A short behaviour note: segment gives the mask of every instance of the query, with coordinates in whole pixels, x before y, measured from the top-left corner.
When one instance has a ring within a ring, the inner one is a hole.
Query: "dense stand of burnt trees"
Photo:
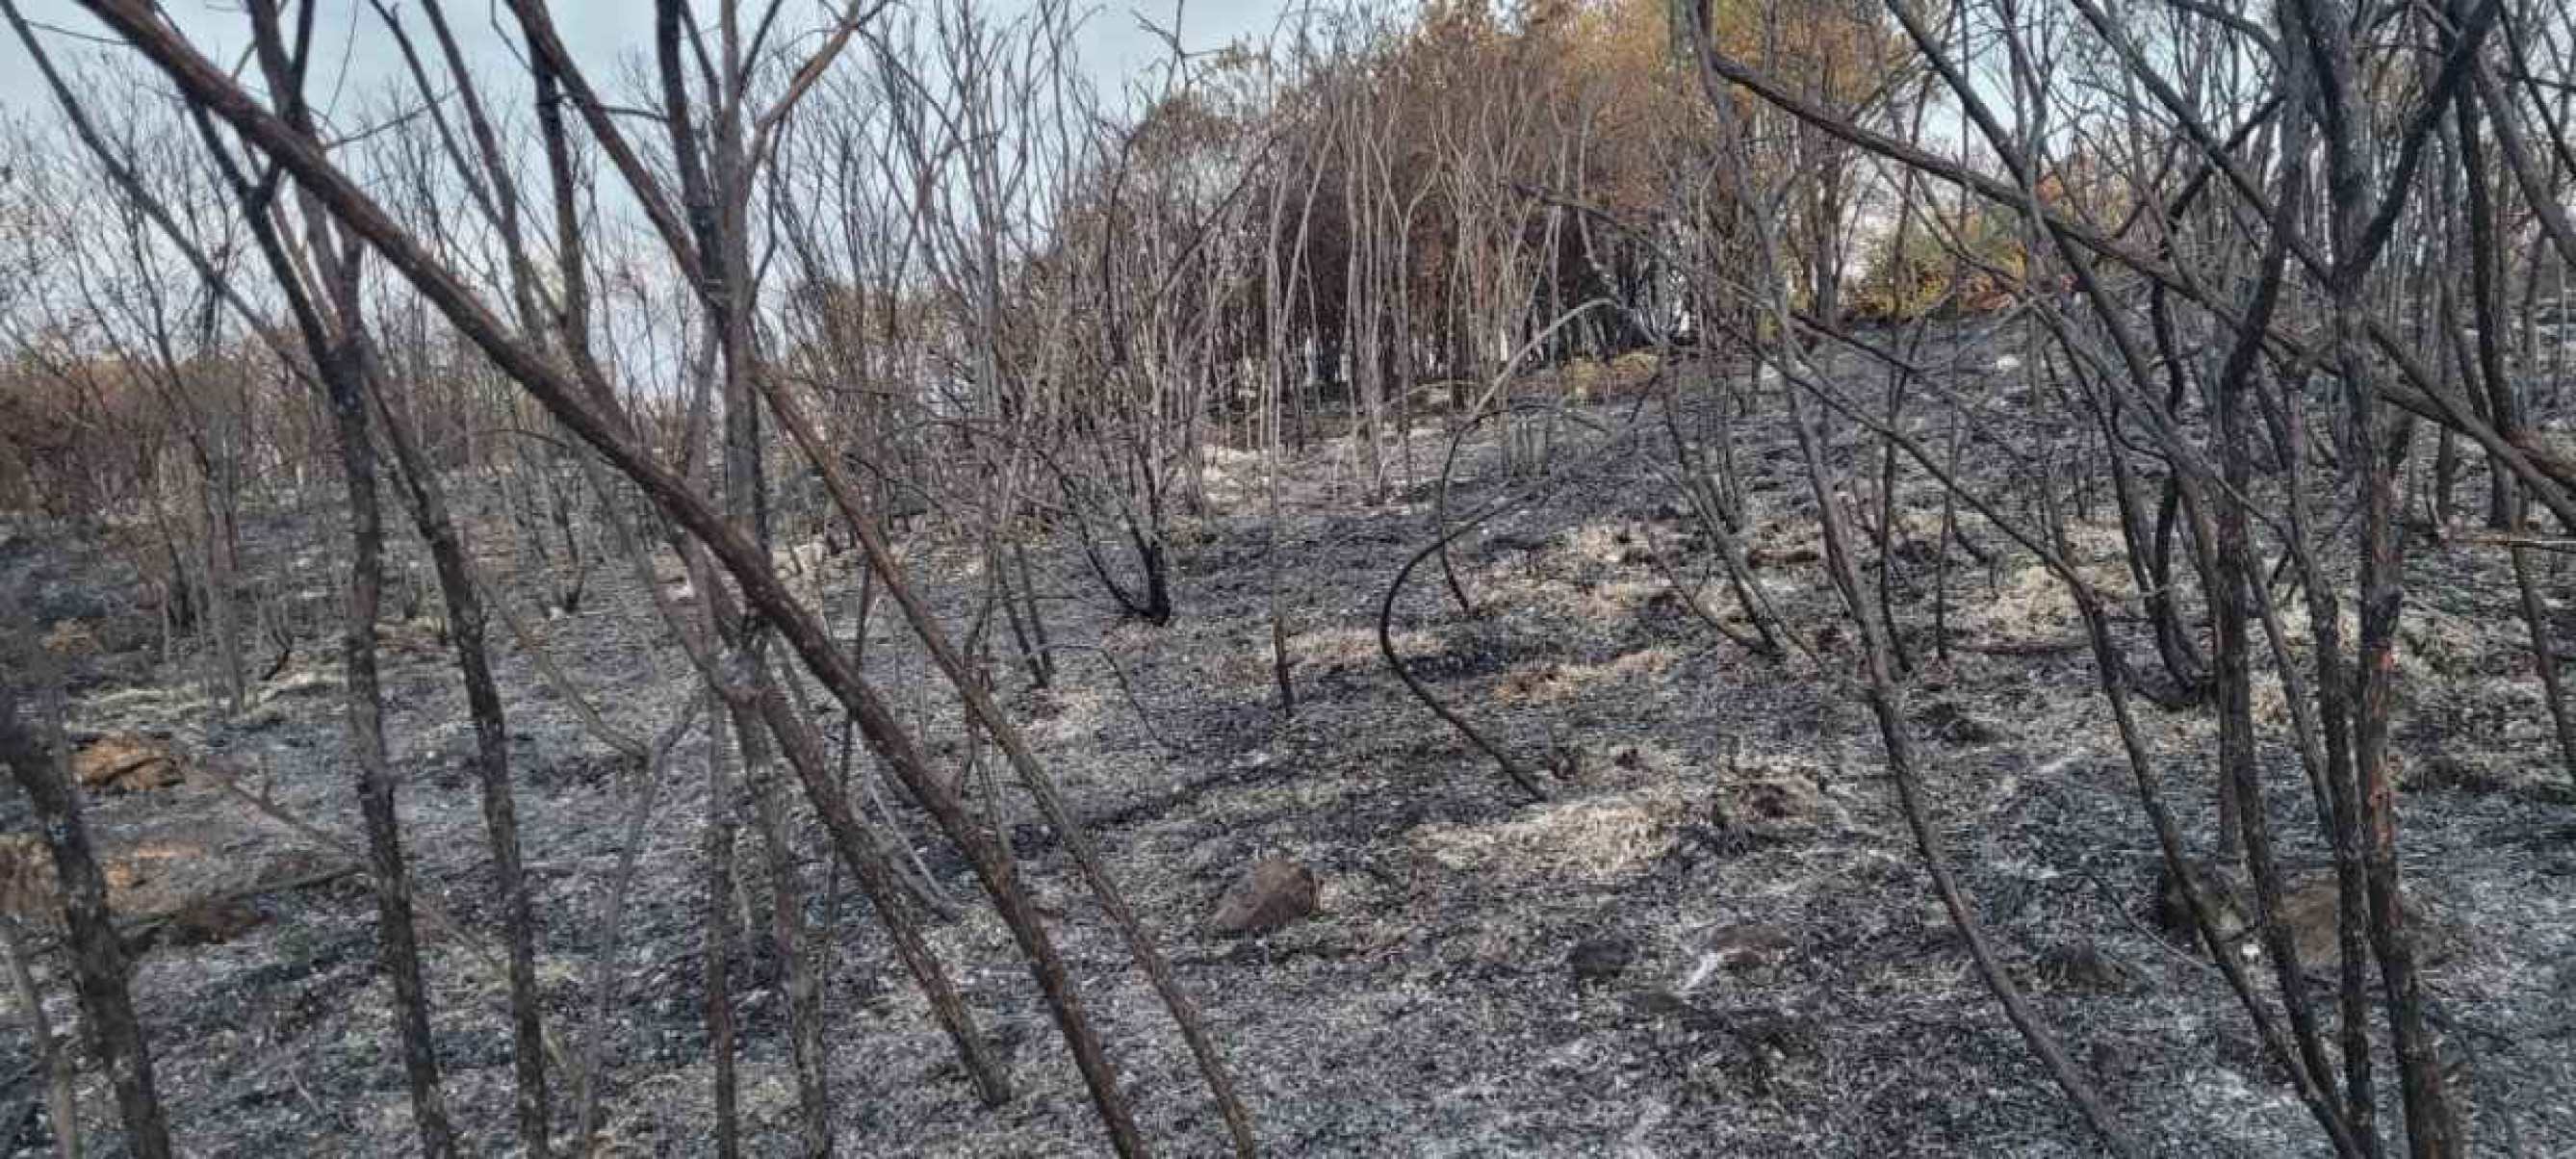
[[[2191,794],[2249,891],[2275,987],[2232,953],[2218,963],[2258,1035],[2337,1154],[2458,1155],[2467,1145],[2429,1021],[2401,887],[2389,749],[2410,537],[2458,532],[2506,554],[2560,756],[2576,771],[2543,559],[2576,531],[2576,455],[2547,434],[2570,363],[2573,26],[2563,0],[2286,0],[2245,11],[2172,1],[1570,0],[1308,13],[1260,46],[1169,56],[1111,107],[1073,59],[1074,15],[1053,0],[1006,19],[963,0],[825,7],[658,0],[645,82],[627,93],[570,51],[543,0],[505,5],[511,55],[477,58],[438,2],[373,5],[347,33],[391,44],[402,67],[377,101],[317,110],[318,3],[250,0],[242,14],[255,68],[230,71],[142,0],[82,0],[116,51],[103,61],[0,4],[61,109],[59,128],[21,130],[30,169],[0,177],[0,231],[39,278],[7,289],[0,503],[98,527],[150,579],[167,653],[188,654],[231,712],[308,625],[244,576],[243,521],[314,502],[347,512],[341,659],[365,834],[419,1147],[438,1155],[463,1145],[431,1037],[375,658],[383,603],[438,621],[468,695],[511,1002],[518,1146],[535,1156],[598,1131],[603,998],[568,1052],[534,976],[544,924],[521,874],[506,707],[486,643],[496,618],[628,771],[627,861],[688,720],[651,739],[624,734],[544,652],[483,561],[499,550],[569,614],[598,568],[631,573],[703,688],[708,744],[703,989],[721,1149],[737,1150],[735,945],[765,938],[787,994],[801,1154],[832,1151],[827,955],[794,845],[806,814],[865,895],[986,1102],[1011,1091],[922,924],[958,911],[897,830],[925,823],[958,849],[1027,963],[1118,1152],[1148,1149],[1078,984],[1018,878],[980,774],[1007,773],[1058,834],[1187,1044],[1230,1147],[1250,1154],[1256,1129],[1189,997],[994,692],[1001,674],[1067,679],[1033,550],[1066,545],[1120,613],[1158,626],[1188,613],[1174,529],[1206,508],[1223,454],[1255,455],[1274,530],[1287,458],[1321,439],[1345,439],[1357,503],[1430,484],[1437,521],[1380,601],[1380,643],[1402,681],[1531,797],[1551,792],[1548,766],[1410,673],[1389,631],[1408,582],[1434,556],[1461,613],[1478,611],[1445,550],[1464,531],[1580,473],[1551,451],[1560,430],[1653,444],[1725,587],[1713,595],[1655,550],[1697,623],[1795,679],[1822,647],[1753,580],[1744,544],[1756,517],[1733,447],[1766,426],[1794,447],[1895,792],[1940,899],[2015,1027],[2109,1150],[2145,1150],[2001,962],[1950,864],[1902,701],[1923,653],[1946,656],[1952,552],[2035,562],[2063,586],[2159,847],[2211,944],[2227,903],[2192,868]],[[15,682],[0,687],[0,754],[48,821],[84,1017],[139,1152],[168,1145],[77,808]],[[2282,835],[2264,804],[2264,741],[2293,750],[2335,865],[2342,952],[2332,1003],[2316,1002],[2280,926]],[[943,767],[861,663],[871,619],[889,606],[939,669],[970,739],[968,771]],[[1931,326],[1963,314],[2014,321],[2023,378],[2006,399],[1922,359]],[[935,615],[888,536],[925,521],[979,555],[970,617]],[[1562,370],[1648,351],[1659,371],[1615,419],[1567,411]],[[1269,658],[1282,714],[1298,702],[1292,564],[1271,553]],[[1518,484],[1474,511],[1448,504],[1460,446],[1497,442]],[[2160,753],[2133,717],[2138,697],[2216,719],[2213,753]],[[855,607],[836,609],[802,581],[809,539],[865,561]],[[432,565],[408,590],[387,566],[390,494]],[[2079,565],[2073,529],[2090,522],[2117,535],[2126,590]],[[846,717],[837,758],[802,702],[820,692]],[[2287,730],[2256,722],[2253,690],[2267,674],[2283,692]],[[1924,625],[1888,593],[1926,581],[1939,593]],[[2464,513],[2454,481],[2481,465],[2484,510]],[[170,92],[177,103],[119,100],[98,78]],[[656,570],[676,565],[700,600],[672,600]],[[759,914],[739,905],[744,870],[770,888]],[[2396,1121],[2383,1124],[2380,1067],[2396,1072]],[[884,772],[852,782],[851,736]],[[1932,518],[1931,560],[1899,527]]]

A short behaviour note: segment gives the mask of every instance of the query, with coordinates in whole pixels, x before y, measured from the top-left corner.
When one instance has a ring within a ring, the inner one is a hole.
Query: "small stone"
[[[1220,935],[1237,936],[1273,931],[1312,914],[1316,908],[1319,887],[1313,871],[1285,857],[1271,857],[1254,864],[1221,898],[1210,927]]]
[[[1614,980],[1626,971],[1636,956],[1636,945],[1627,938],[1612,936],[1587,940],[1576,945],[1568,955],[1568,965],[1576,983],[1602,983]]]

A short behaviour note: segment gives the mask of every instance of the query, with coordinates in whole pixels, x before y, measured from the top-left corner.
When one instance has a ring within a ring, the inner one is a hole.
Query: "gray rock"
[[[1253,864],[1224,894],[1210,923],[1214,932],[1231,937],[1273,931],[1312,914],[1316,908],[1319,887],[1313,871],[1285,857],[1270,857]]]

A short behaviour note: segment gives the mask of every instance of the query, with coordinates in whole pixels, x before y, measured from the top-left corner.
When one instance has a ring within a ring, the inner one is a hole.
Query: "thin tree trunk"
[[[626,933],[625,913],[648,824],[659,798],[665,765],[674,747],[695,726],[698,705],[711,698],[693,698],[690,710],[644,753],[630,757],[636,766],[635,800],[623,820],[619,858],[610,878],[598,927],[602,947],[592,965],[588,986],[591,1002],[577,1063],[573,1108],[580,1146],[592,1148],[599,1129],[598,1113],[601,1090],[602,1041],[615,1009],[623,973],[618,967]]]
[[[2384,434],[2383,404],[2371,382],[2376,372],[2367,349],[2364,297],[2373,249],[2374,206],[2383,214],[2388,206],[2373,192],[2360,138],[2364,132],[2349,12],[2336,0],[2294,0],[2295,19],[2284,19],[2297,44],[2291,55],[2311,60],[2314,67],[2294,73],[2320,112],[2336,260],[2327,279],[2333,308],[2331,350],[2354,426],[2361,508],[2358,528],[2360,641],[2354,673],[2353,755],[2373,939],[2395,1041],[2410,1149],[2416,1159],[2445,1159],[2460,1153],[2458,1129],[2426,1017],[2401,895],[2388,741],[2396,691],[2394,647],[2402,609],[2402,546],[2397,525],[2395,475],[2405,439]],[[2383,196],[2404,197],[2401,184]]]
[[[762,742],[757,761],[746,759],[746,772],[769,879],[770,937],[785,976],[792,1063],[797,1085],[799,1113],[799,1154],[807,1159],[820,1159],[834,1150],[829,1125],[829,1093],[821,1009],[821,989],[807,945],[813,938],[805,921],[803,894],[793,842],[775,773],[776,759]]]
[[[21,682],[45,663],[32,636],[0,640],[17,675],[0,677],[0,757],[33,806],[42,836],[55,867],[73,979],[89,1048],[100,1061],[116,1097],[129,1148],[144,1159],[165,1159],[172,1154],[171,1138],[157,1094],[151,1055],[128,990],[129,964],[108,907],[106,882],[93,850],[59,724],[40,727],[25,718],[27,691]],[[56,1130],[76,1130],[76,1123],[65,1121]]]
[[[449,638],[463,681],[477,746],[473,762],[504,922],[513,1031],[516,1120],[522,1152],[530,1159],[544,1159],[551,1151],[550,1104],[541,993],[536,974],[537,919],[523,861],[510,768],[510,748],[506,717],[486,644],[487,617],[468,561],[468,549],[435,470],[385,396],[383,376],[372,372],[367,376],[417,529],[433,558],[447,613]],[[344,324],[355,326],[357,302],[343,302]]]
[[[1862,634],[1865,689],[1884,745],[1888,769],[1905,818],[1940,901],[1961,934],[1980,973],[2012,1023],[2097,1134],[2105,1149],[2122,1157],[2143,1155],[2086,1077],[2074,1065],[2052,1031],[2030,1007],[1993,950],[1976,915],[1952,875],[1944,845],[1922,797],[1910,733],[1903,716],[1892,645],[1863,584],[1820,441],[1793,389],[1786,402],[1812,491],[1818,502],[1827,562],[1846,611]]]
[[[58,1159],[81,1159],[83,1149],[76,1094],[77,1071],[70,1054],[56,1038],[44,1005],[44,998],[32,971],[32,955],[18,918],[0,915],[0,951],[5,951],[7,968],[19,1003],[26,1016],[28,1034],[36,1052],[36,1064],[46,1075],[47,1109]],[[0,1129],[15,1129],[17,1124],[0,1122]]]
[[[727,766],[730,729],[724,713],[711,714],[707,769],[708,814],[703,842],[705,873],[702,897],[701,1010],[712,1067],[715,1149],[722,1159],[736,1159],[741,1153],[736,1065],[735,1025],[731,1005],[731,958],[734,942],[733,879],[736,825],[733,815],[731,779]]]

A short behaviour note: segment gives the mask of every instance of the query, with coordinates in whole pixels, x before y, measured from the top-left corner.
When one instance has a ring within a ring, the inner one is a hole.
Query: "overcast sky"
[[[313,94],[325,103],[336,90],[351,102],[403,77],[400,56],[366,0],[323,0],[316,35],[320,64],[313,74]],[[555,21],[574,52],[597,82],[614,90],[621,63],[649,61],[653,5],[647,0],[554,0]],[[1172,0],[1106,0],[1089,9],[1080,45],[1087,71],[1113,104],[1123,83],[1165,50],[1138,25],[1139,10],[1160,26],[1172,22]],[[1194,51],[1268,33],[1284,0],[1193,0],[1183,13],[1182,39]],[[198,46],[228,65],[248,41],[239,0],[165,0],[165,8]],[[515,71],[512,41],[494,28],[507,20],[497,0],[447,0],[446,9],[469,56],[481,67]],[[0,29],[0,104],[12,117],[48,111],[52,104],[17,39]],[[97,34],[101,30],[73,0],[17,0],[28,19],[72,33]],[[98,58],[101,48],[55,33],[48,46],[61,62],[85,64]],[[825,5],[817,0],[787,0],[791,16],[803,9],[812,27]],[[988,8],[997,15],[1015,15],[1029,8],[1029,0],[992,0]],[[425,42],[425,26],[414,10],[406,23]],[[397,10],[417,8],[397,0]]]

